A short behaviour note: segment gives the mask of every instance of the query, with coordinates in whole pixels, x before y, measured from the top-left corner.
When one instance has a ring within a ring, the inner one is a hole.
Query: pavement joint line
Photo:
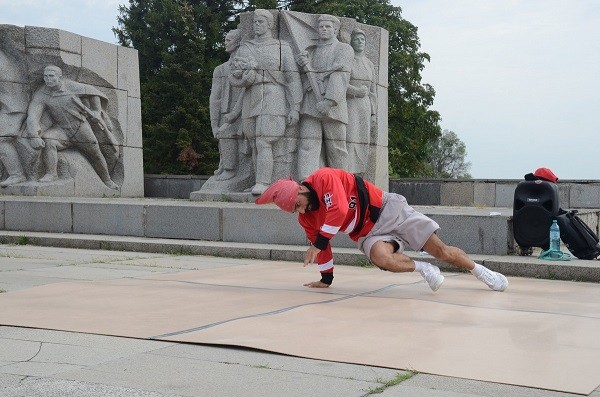
[[[315,302],[305,303],[286,307],[266,312],[247,315],[228,319],[200,326],[150,337],[146,338],[153,340],[160,340],[164,338],[203,330],[227,323],[245,319],[270,316],[283,313],[303,307],[310,306],[333,303],[354,298],[373,294],[384,291],[397,285],[395,284],[391,284],[375,290],[362,292],[354,294],[340,296],[336,298]]]

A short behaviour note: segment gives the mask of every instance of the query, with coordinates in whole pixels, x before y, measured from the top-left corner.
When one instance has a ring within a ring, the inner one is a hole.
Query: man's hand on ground
[[[312,282],[304,284],[304,286],[311,288],[327,288],[330,286],[327,284],[323,283],[320,281],[315,281],[317,282]]]

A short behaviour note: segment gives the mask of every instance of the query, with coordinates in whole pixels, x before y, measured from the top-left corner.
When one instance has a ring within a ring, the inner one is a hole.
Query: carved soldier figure
[[[300,180],[305,178],[320,167],[321,146],[324,146],[326,166],[347,169],[347,163],[346,126],[348,122],[348,112],[346,100],[346,95],[354,53],[352,47],[348,44],[339,42],[337,36],[340,26],[340,20],[334,16],[324,14],[319,17],[318,29],[319,39],[318,44],[310,46],[295,58],[304,71],[306,76],[304,87],[305,93],[301,109],[300,132],[300,140],[298,154],[298,172]]]
[[[256,174],[256,183],[252,188],[252,194],[261,194],[273,182],[274,160],[281,151],[285,151],[287,146],[283,139],[286,131],[286,127],[298,123],[302,93],[300,75],[289,44],[273,38],[272,29],[274,25],[274,18],[270,11],[259,9],[254,12],[253,26],[255,35],[254,39],[243,42],[234,61],[234,69],[230,80],[232,85],[245,88],[242,110],[242,131],[249,140],[253,149],[253,158]]]
[[[11,90],[9,84],[0,84],[0,163],[3,165],[8,177],[0,183],[0,187],[4,187],[24,182],[27,180],[19,154],[16,148],[17,139],[21,131],[21,126],[25,117],[24,110],[14,106],[15,99],[13,97],[23,95],[15,90]],[[44,145],[43,140],[37,135],[28,141],[33,149],[40,150]]]
[[[93,128],[88,119],[91,119],[95,129],[101,131],[111,144],[112,150],[116,151],[118,146],[110,128],[102,114],[101,100],[108,100],[102,93],[93,87],[70,80],[62,78],[62,71],[58,66],[50,65],[44,69],[44,85],[35,92],[29,106],[27,118],[27,127],[29,136],[38,135],[43,139],[45,146],[42,153],[42,157],[45,168],[45,175],[38,181],[47,182],[57,180],[58,151],[70,148],[76,148],[84,155],[106,186],[112,189],[119,189],[118,185],[111,179],[106,160],[101,150]],[[41,122],[43,114],[47,114],[52,122],[51,126],[44,130]]]
[[[235,177],[238,164],[238,156],[241,133],[241,99],[245,89],[231,86],[229,79],[231,72],[231,62],[240,44],[241,38],[241,31],[236,29],[227,33],[224,40],[226,52],[230,54],[230,60],[218,66],[214,69],[210,99],[210,115],[213,134],[219,141],[220,162],[219,167],[215,172],[215,180],[227,180]]]
[[[10,36],[0,37],[0,76],[4,81],[0,81],[0,163],[8,176],[0,184],[0,188],[25,182],[27,179],[23,160],[17,150],[17,141],[21,139],[32,153],[39,154],[38,150],[44,146],[43,141],[37,134],[29,140],[20,138],[29,138],[21,135],[21,129],[26,116],[28,96],[21,84],[12,81],[22,81],[24,73],[19,68],[19,52],[11,51]]]
[[[354,56],[352,64],[351,74],[347,92],[347,101],[349,120],[347,130],[348,170],[353,173],[365,173],[368,161],[371,132],[376,122],[376,94],[375,71],[374,65],[365,55],[366,36],[363,30],[354,29],[351,35],[351,45],[354,50]]]

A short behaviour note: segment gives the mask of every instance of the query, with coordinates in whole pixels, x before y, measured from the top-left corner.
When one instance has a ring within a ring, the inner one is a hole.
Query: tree
[[[213,69],[228,58],[222,44],[225,33],[237,26],[236,17],[242,12],[262,8],[277,8],[310,13],[324,13],[354,18],[359,22],[382,27],[389,31],[389,86],[388,90],[389,122],[389,154],[391,175],[405,177],[427,176],[429,144],[441,134],[439,113],[430,109],[436,92],[431,86],[421,83],[421,72],[430,56],[419,51],[420,45],[416,27],[401,17],[401,8],[392,6],[388,0],[254,0],[129,0],[129,5],[119,7],[118,28],[113,29],[121,45],[134,47],[139,51],[144,143],[144,166],[147,173],[208,174],[216,168],[219,160],[217,142],[211,135],[208,101]]]
[[[205,174],[213,171],[219,159],[217,144],[213,137],[210,126],[208,100],[211,86],[212,72],[216,66],[227,59],[222,43],[225,33],[236,26],[234,19],[236,2],[227,1],[171,0],[130,0],[128,6],[119,6],[118,28],[113,29],[121,45],[135,47],[139,52],[144,148],[144,167],[146,173]]]
[[[465,162],[465,158],[467,154],[465,145],[453,131],[444,130],[438,139],[431,143],[429,164],[430,168],[429,175],[434,178],[472,178],[468,172],[471,166],[471,162]]]

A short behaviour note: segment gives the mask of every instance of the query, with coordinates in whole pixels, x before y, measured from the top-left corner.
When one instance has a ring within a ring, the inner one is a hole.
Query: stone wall
[[[143,169],[138,51],[92,39],[58,29],[28,26],[0,25],[0,195],[27,195],[97,197],[143,197]]]
[[[390,184],[390,191],[404,195],[410,204],[419,205],[452,206],[501,207],[513,207],[515,189],[520,180],[425,180],[403,179],[391,179]],[[600,181],[594,180],[561,180],[557,183],[559,190],[559,204],[561,208],[584,209],[600,209]]]
[[[514,192],[519,180],[427,180],[405,179],[389,179],[389,191],[404,195],[412,205],[435,206],[501,207],[512,208],[514,199]],[[189,175],[159,175],[145,174],[145,197],[187,198],[194,190],[198,190],[209,176]],[[562,180],[558,182],[560,206],[564,208],[581,209],[600,209],[600,181],[574,180]]]

